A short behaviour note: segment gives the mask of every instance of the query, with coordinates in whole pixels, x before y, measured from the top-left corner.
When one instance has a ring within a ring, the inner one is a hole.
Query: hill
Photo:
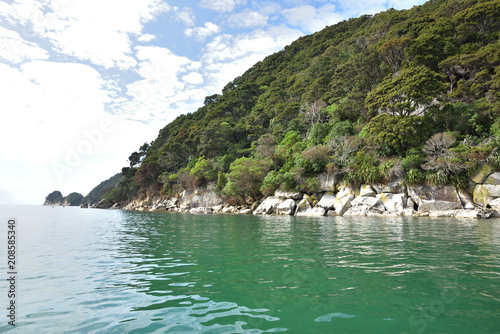
[[[109,195],[114,188],[123,180],[123,176],[120,172],[116,174],[107,180],[103,181],[98,185],[91,190],[88,195],[83,198],[81,202],[86,204],[92,205],[99,202],[103,198]]]
[[[181,116],[163,128],[152,143],[144,145],[129,157],[130,165],[122,170],[124,178],[108,197],[115,202],[156,195],[171,196],[184,190],[208,183],[217,183],[216,191],[234,202],[250,203],[279,189],[314,192],[318,174],[326,173],[353,184],[383,182],[402,177],[407,184],[456,185],[465,188],[468,174],[487,161],[498,169],[500,162],[498,152],[500,133],[500,48],[499,33],[500,1],[435,0],[409,10],[391,10],[372,16],[368,15],[342,22],[309,36],[302,37],[281,51],[269,56],[226,85],[222,93],[207,97],[203,107],[192,113]]]
[[[61,192],[56,190],[47,195],[45,199],[44,206],[79,206],[81,203],[83,197],[81,194],[74,192],[65,197],[63,197]]]

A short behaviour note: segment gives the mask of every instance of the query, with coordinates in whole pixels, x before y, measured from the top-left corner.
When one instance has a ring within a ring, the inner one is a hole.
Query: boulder
[[[473,202],[484,207],[491,201],[495,199],[500,197],[500,185],[488,184],[478,184],[474,189],[473,198]]]
[[[296,208],[295,215],[301,215],[300,213],[304,212],[312,208],[309,202],[306,198],[304,198],[297,204]]]
[[[88,208],[89,207],[88,203],[82,203],[80,206],[80,208]]]
[[[221,213],[224,207],[223,205],[217,205],[215,206],[214,206],[210,209],[212,209],[212,212],[217,213]]]
[[[484,182],[484,184],[495,185],[500,185],[500,175],[499,171],[488,176]]]
[[[105,199],[103,199],[97,203],[94,207],[100,209],[107,209],[112,207],[113,205],[113,203]]]
[[[311,207],[315,207],[317,205],[318,201],[318,197],[315,195],[314,194],[309,196],[310,195],[305,194],[303,198],[307,200],[309,203]]]
[[[446,210],[442,211],[435,211],[429,212],[429,217],[454,217],[463,210]]]
[[[281,199],[274,196],[269,196],[271,197],[268,197],[259,205],[255,211],[253,211],[253,214],[260,214],[265,215],[272,214],[275,208],[281,201]]]
[[[455,218],[466,218],[475,219],[482,218],[482,214],[481,210],[460,210],[455,216]]]
[[[326,212],[326,211],[324,208],[320,207],[313,207],[315,208],[310,208],[304,211],[300,211],[299,213],[298,209],[295,215],[298,216],[324,216]]]
[[[371,186],[367,184],[363,184],[362,186],[361,184],[359,196],[362,197],[375,197],[376,195],[375,191],[373,190]]]
[[[421,212],[447,211],[454,210],[459,210],[463,209],[462,204],[459,202],[440,201],[434,200],[422,200],[420,205],[418,207],[418,211]]]
[[[332,192],[326,192],[322,197],[320,201],[318,202],[317,206],[321,207],[327,210],[329,210],[333,209],[335,205],[336,197],[334,193]]]
[[[459,197],[461,201],[461,203],[464,209],[468,210],[475,209],[475,207],[472,196],[470,194],[463,190],[459,189],[458,192]]]
[[[212,212],[211,208],[203,207],[197,207],[189,210],[189,213],[198,214],[208,214],[212,213]]]
[[[299,192],[288,192],[280,190],[276,190],[275,194],[274,196],[281,199],[300,199],[304,196]]]
[[[355,197],[355,189],[349,185],[347,184],[342,184],[339,188],[339,190],[336,196],[334,207],[336,212],[339,214],[337,215],[342,215],[349,209],[350,203]]]
[[[373,188],[378,194],[383,193],[405,193],[405,187],[403,182],[403,178],[395,181],[388,184],[375,184],[374,183]]]
[[[293,215],[295,211],[296,205],[296,204],[294,200],[290,198],[283,201],[284,202],[279,203],[275,209],[275,213],[279,215]]]
[[[488,165],[482,165],[479,170],[479,171],[474,174],[471,178],[471,180],[475,182],[476,184],[479,183],[479,184],[483,183],[486,179],[494,170],[492,166]]]
[[[318,184],[317,185],[317,190],[321,192],[329,192],[334,190],[335,188],[336,182],[335,177],[336,176],[324,173],[323,174],[319,174],[317,177]]]
[[[389,213],[394,213],[398,214],[404,210],[406,205],[407,197],[406,199],[406,194],[402,193],[395,194],[393,193],[381,193],[376,196],[377,200],[378,199],[382,202],[385,208],[388,212]],[[413,209],[413,205],[409,208]]]
[[[454,186],[449,186],[431,187],[429,186],[410,186],[408,189],[408,193],[412,199],[418,206],[418,212],[445,211],[463,209],[460,198]]]
[[[350,208],[344,213],[344,216],[376,216],[384,214],[386,210],[382,202],[378,198],[374,197],[364,197],[358,196],[352,200],[350,204]]]
[[[252,213],[251,209],[242,209],[244,210],[240,210],[239,213],[240,214],[250,214]]]

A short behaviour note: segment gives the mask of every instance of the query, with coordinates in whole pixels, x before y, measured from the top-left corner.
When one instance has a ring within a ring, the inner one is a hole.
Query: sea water
[[[500,333],[500,219],[477,220],[438,218],[383,217],[323,217],[319,218],[239,215],[200,215],[132,212],[128,211],[32,206],[1,206],[2,220],[0,227],[0,274],[5,278],[0,283],[0,332],[29,333],[373,333]],[[17,239],[16,326],[8,325],[7,224],[9,218],[15,218]]]

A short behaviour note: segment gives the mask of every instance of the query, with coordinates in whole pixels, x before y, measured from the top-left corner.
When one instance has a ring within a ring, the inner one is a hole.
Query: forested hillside
[[[500,135],[500,48],[499,33],[500,1],[476,1],[435,0],[418,7],[402,11],[391,10],[372,16],[368,15],[342,22],[309,36],[303,37],[257,64],[225,86],[223,94],[206,97],[204,106],[192,113],[181,116],[163,128],[152,143],[144,145],[129,157],[130,166],[122,169],[124,179],[107,198],[115,202],[129,200],[136,197],[156,195],[171,196],[181,191],[210,182],[217,182],[216,190],[234,202],[250,203],[279,189],[287,190],[314,191],[318,173],[328,173],[351,183],[382,182],[401,177],[409,184],[427,183],[432,185],[451,184],[465,187],[466,175],[486,161],[498,168],[500,161],[497,151]]]

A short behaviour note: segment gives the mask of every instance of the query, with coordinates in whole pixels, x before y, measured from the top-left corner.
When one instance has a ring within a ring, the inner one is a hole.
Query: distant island
[[[350,201],[364,192],[368,197],[385,196],[382,186],[396,184],[403,208],[419,211],[430,206],[421,201],[433,200],[448,202],[446,208],[470,207],[488,209],[498,204],[493,202],[500,197],[500,184],[496,172],[500,170],[500,1],[452,0],[434,0],[408,10],[393,10],[343,21],[311,35],[302,37],[280,51],[259,62],[224,87],[222,93],[206,97],[203,106],[193,113],[180,116],[161,130],[154,141],[144,144],[129,156],[129,166],[122,168],[122,180],[95,198],[104,207],[153,208],[181,209],[184,204],[192,209],[214,204],[240,208],[254,212],[264,199],[283,194],[282,202],[275,202],[267,212],[276,212],[277,206],[291,200],[299,202],[309,195],[307,203],[313,210],[327,192],[333,197],[348,193]],[[317,210],[318,215],[326,215],[333,209]],[[380,204],[370,199],[373,208]],[[344,206],[335,215],[349,209]],[[190,203],[180,199],[191,197]]]
[[[48,206],[80,206],[83,198],[83,195],[80,194],[75,192],[71,193],[67,196],[63,197],[61,192],[56,190],[56,191],[51,192],[50,194],[46,196],[45,201],[43,205]]]
[[[74,192],[70,194],[66,197],[63,197],[60,191],[54,191],[45,197],[45,201],[43,205],[52,206],[76,206],[87,207],[92,206],[96,204],[108,195],[119,183],[123,179],[123,175],[121,173],[117,173],[117,174],[107,180],[102,182],[91,190],[85,197],[78,193]]]

